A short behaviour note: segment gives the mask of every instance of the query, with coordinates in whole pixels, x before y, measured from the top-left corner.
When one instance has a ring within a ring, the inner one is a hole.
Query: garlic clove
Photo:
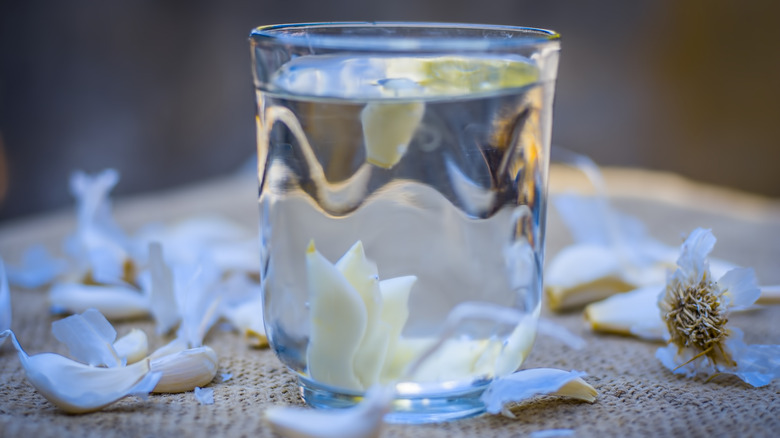
[[[408,303],[411,290],[417,280],[417,276],[403,276],[380,281],[379,286],[382,302],[380,317],[381,321],[387,328],[388,337],[387,350],[380,376],[381,381],[385,382],[398,377],[402,367],[395,359],[398,355],[398,345],[401,339],[401,334],[409,315]]]
[[[538,368],[518,371],[508,376],[493,381],[481,396],[481,400],[485,403],[487,412],[494,414],[500,413],[511,418],[516,418],[511,411],[511,405],[527,400],[536,395],[559,395],[573,398],[589,402],[595,401],[598,392],[581,378],[585,373],[574,371],[569,372],[561,370],[548,368]]]
[[[613,251],[607,247],[585,244],[576,244],[565,248],[550,261],[545,278],[545,291],[550,309],[557,311],[575,308],[596,301],[603,299],[616,293],[623,292],[634,289],[635,285],[627,282],[621,273],[621,262]]]
[[[355,374],[354,358],[367,327],[367,313],[362,298],[337,268],[316,250],[312,241],[306,251],[306,263],[309,297],[311,329],[307,354],[308,372],[313,379],[326,384],[348,389],[364,389]]]
[[[160,378],[160,374],[151,372],[149,361],[142,361],[129,366],[109,368],[89,366],[53,353],[45,353],[29,356],[21,347],[11,331],[0,333],[0,337],[11,336],[14,345],[29,382],[49,401],[64,411],[70,413],[84,413],[98,410],[129,395],[140,395],[144,396],[150,392]]]
[[[364,389],[379,381],[380,374],[386,357],[389,340],[388,326],[382,323],[380,316],[383,305],[378,276],[378,270],[376,264],[368,259],[365,254],[362,242],[358,240],[335,265],[349,283],[359,294],[366,312],[366,327],[365,332],[355,353],[354,362],[355,375]]]
[[[77,283],[58,283],[51,288],[49,294],[50,304],[55,311],[63,311],[71,313],[81,313],[92,308],[99,310],[107,319],[127,319],[148,316],[148,298],[132,288],[121,286],[108,286],[88,285]]]
[[[119,357],[124,359],[127,364],[133,364],[145,358],[148,353],[148,338],[144,331],[139,329],[132,329],[129,333],[116,340],[113,345],[114,349]]]
[[[770,286],[761,286],[761,295],[755,303],[761,305],[769,305],[780,304],[780,285],[774,285]]]
[[[394,395],[394,388],[390,385],[386,387],[374,386],[369,389],[361,402],[350,408],[327,410],[318,410],[306,408],[290,407],[273,407],[265,411],[264,417],[274,432],[281,436],[289,438],[375,438],[379,436],[383,423],[384,416],[388,411]]]
[[[218,358],[214,350],[207,346],[202,346],[183,350],[160,356],[150,357],[150,367],[152,371],[161,374],[159,381],[152,391],[156,393],[174,393],[190,391],[197,387],[202,387],[211,382],[216,375],[218,367]]]
[[[67,346],[71,357],[80,362],[93,366],[100,366],[115,367],[125,365],[113,346],[117,336],[115,329],[101,313],[95,309],[89,309],[81,314],[75,314],[52,323],[52,332],[55,338]]]
[[[614,295],[604,300],[592,303],[585,308],[584,315],[594,331],[626,335],[636,336],[646,340],[660,341],[664,340],[667,330],[661,316],[658,304],[659,296],[664,289],[664,285],[657,285],[640,288],[629,292]]]
[[[367,104],[361,112],[361,121],[363,129],[363,135],[366,152],[366,161],[379,167],[389,169],[399,162],[405,153],[423,117],[426,105],[422,102],[387,103],[381,102],[372,102]]]

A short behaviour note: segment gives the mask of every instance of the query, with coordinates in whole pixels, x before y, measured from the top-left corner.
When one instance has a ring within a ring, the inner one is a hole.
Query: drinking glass
[[[549,30],[504,26],[436,23],[349,23],[278,24],[255,28],[250,35],[256,100],[261,252],[265,326],[270,345],[280,360],[297,376],[303,400],[314,407],[335,408],[356,404],[371,386],[392,385],[395,397],[386,420],[411,423],[440,421],[477,414],[485,409],[479,397],[491,380],[517,370],[534,342],[540,305],[552,106],[560,43],[558,34]]]

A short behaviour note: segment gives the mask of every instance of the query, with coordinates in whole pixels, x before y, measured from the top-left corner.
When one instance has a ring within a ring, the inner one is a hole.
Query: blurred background
[[[506,24],[549,28],[561,32],[563,46],[556,97],[553,143],[591,156],[599,164],[667,170],[701,181],[780,198],[780,3],[771,1],[617,0],[570,1],[482,0],[398,0],[378,2],[351,0],[196,0],[70,1],[0,0],[0,221],[23,217],[71,205],[67,179],[76,168],[91,172],[112,166],[122,173],[115,195],[146,192],[214,178],[237,170],[255,155],[254,108],[247,33],[257,25],[287,22],[362,20],[422,20]]]

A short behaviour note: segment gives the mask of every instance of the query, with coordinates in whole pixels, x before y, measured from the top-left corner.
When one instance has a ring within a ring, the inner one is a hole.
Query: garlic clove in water
[[[265,411],[264,417],[275,433],[288,438],[367,438],[378,437],[381,431],[384,416],[388,411],[394,395],[394,389],[392,385],[384,386],[371,386],[361,402],[353,407],[334,410],[318,410],[306,408],[290,407],[273,407]]]
[[[359,294],[366,312],[366,330],[355,354],[354,363],[355,376],[360,382],[363,388],[367,388],[378,381],[387,352],[389,340],[388,326],[380,320],[383,304],[376,264],[366,258],[362,242],[358,240],[335,265],[350,284]]]
[[[361,119],[363,130],[364,143],[366,151],[366,161],[379,167],[389,169],[398,163],[405,153],[423,117],[426,105],[422,102],[387,103],[381,102],[372,102],[367,104],[361,112]]]
[[[562,370],[547,368],[522,370],[505,377],[493,381],[480,398],[485,404],[487,412],[494,414],[500,413],[511,418],[516,418],[511,409],[512,405],[531,398],[536,395],[557,395],[569,397],[593,403],[597,396],[597,391],[581,378],[585,373],[575,371],[567,372]]]
[[[46,399],[64,411],[70,413],[84,413],[98,410],[129,395],[137,395],[144,396],[149,393],[161,377],[159,373],[151,372],[149,361],[142,361],[129,366],[108,368],[89,366],[53,353],[45,353],[29,356],[22,348],[11,331],[0,332],[0,337],[10,336],[18,352],[19,358],[28,380]]]
[[[360,295],[337,268],[316,250],[312,241],[306,251],[306,263],[309,297],[311,329],[307,354],[308,372],[313,379],[334,386],[350,389],[364,389],[355,374],[354,359],[367,327],[367,311]]]

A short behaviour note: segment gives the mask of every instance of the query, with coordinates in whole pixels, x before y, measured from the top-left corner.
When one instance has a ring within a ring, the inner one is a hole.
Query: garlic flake
[[[0,338],[11,337],[28,380],[46,399],[64,411],[70,413],[84,413],[98,410],[129,395],[137,395],[144,396],[149,393],[161,377],[159,373],[150,372],[149,361],[142,361],[129,366],[108,368],[89,366],[53,353],[45,353],[28,356],[17,341],[12,331],[6,330],[0,334]]]
[[[370,438],[379,436],[383,422],[383,417],[388,411],[394,395],[393,385],[389,386],[374,386],[369,389],[360,403],[350,408],[327,410],[318,410],[306,408],[290,407],[273,407],[266,410],[263,416],[274,432],[284,437],[291,438]]]
[[[494,380],[480,398],[485,404],[487,412],[494,414],[500,413],[511,418],[516,418],[511,409],[511,405],[531,398],[536,395],[557,395],[569,397],[589,402],[595,401],[597,394],[596,390],[580,378],[586,374],[576,371],[567,372],[562,370],[547,368],[523,370],[502,378]]]

